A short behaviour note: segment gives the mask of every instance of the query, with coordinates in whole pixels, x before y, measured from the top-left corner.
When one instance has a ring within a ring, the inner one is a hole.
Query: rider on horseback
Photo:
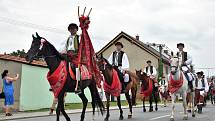
[[[152,63],[149,59],[146,63],[147,63],[147,67],[145,67],[144,71],[147,75],[148,76],[154,81],[155,82],[153,82],[155,87],[158,87],[158,82],[157,84],[156,78],[157,72],[155,67],[151,65],[153,64]]]
[[[190,69],[190,65],[192,64],[192,59],[190,55],[182,49],[184,49],[184,45],[183,43],[179,43],[178,42],[177,47],[179,50],[179,52],[177,52],[177,56],[179,59],[179,64],[181,68],[181,69],[183,72],[186,78],[187,81],[188,79],[188,85],[191,90],[193,90],[192,77]]]
[[[75,23],[71,23],[68,27],[68,31],[69,31],[71,35],[68,37],[67,41],[65,41],[61,44],[62,46],[60,50],[61,53],[64,58],[68,61],[68,65],[71,65],[68,67],[72,67],[74,73],[75,71],[76,75],[77,83],[76,84],[75,93],[77,94],[81,93],[80,87],[78,85],[78,81],[79,81],[81,80],[77,78],[78,77],[80,77],[78,70],[79,70],[78,67],[77,56],[78,58],[79,41],[80,43],[79,35],[77,35],[78,27]]]
[[[119,76],[122,86],[122,92],[124,92],[127,90],[125,89],[127,84],[128,84],[130,79],[129,74],[126,73],[126,70],[129,70],[129,63],[127,55],[123,50],[122,52],[123,44],[121,42],[117,42],[116,44],[115,42],[116,49],[117,50],[113,52],[110,56],[108,60],[110,64],[112,64],[114,68],[117,72]]]

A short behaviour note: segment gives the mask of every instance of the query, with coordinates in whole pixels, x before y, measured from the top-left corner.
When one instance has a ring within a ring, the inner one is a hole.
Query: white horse
[[[170,91],[171,98],[172,100],[172,109],[170,117],[170,121],[174,121],[175,105],[176,94],[178,94],[182,95],[183,103],[184,112],[183,113],[183,120],[187,120],[188,119],[187,106],[187,98],[186,100],[187,95],[188,91],[189,93],[188,82],[184,74],[181,70],[180,68],[179,59],[178,57],[175,57],[171,59],[171,71],[168,77],[168,88]],[[193,111],[194,113],[194,110]]]

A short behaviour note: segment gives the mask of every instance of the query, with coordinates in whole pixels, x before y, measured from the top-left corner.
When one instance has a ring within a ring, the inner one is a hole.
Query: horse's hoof
[[[153,109],[149,109],[149,112],[153,112]]]
[[[104,121],[108,121],[108,118],[105,118]]]
[[[174,121],[174,118],[170,118],[170,120],[168,121]]]
[[[192,114],[192,117],[195,117],[195,114]]]
[[[188,120],[188,117],[186,116],[182,118],[184,119],[182,120]]]
[[[119,118],[119,120],[123,120],[125,118],[121,115]]]
[[[128,119],[131,119],[132,118],[132,114],[129,114],[128,117]]]
[[[146,112],[146,109],[143,109],[143,112]]]
[[[158,111],[158,108],[155,108],[156,111]]]

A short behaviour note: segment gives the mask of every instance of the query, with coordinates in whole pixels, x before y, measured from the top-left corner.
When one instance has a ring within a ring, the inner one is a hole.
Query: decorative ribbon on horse
[[[79,18],[80,24],[80,26],[82,30],[82,33],[80,43],[78,55],[78,61],[79,65],[84,64],[82,63],[86,64],[87,70],[88,68],[89,73],[93,78],[99,87],[101,87],[101,83],[100,83],[102,79],[102,76],[96,63],[95,55],[96,55],[92,44],[89,36],[87,30],[89,27],[89,22],[90,24],[89,17],[82,16]]]
[[[182,87],[183,83],[183,75],[181,71],[180,73],[180,79],[179,80],[175,80],[174,81],[173,76],[174,75],[170,74],[169,89],[169,92],[172,94],[176,92]]]
[[[122,87],[121,88],[121,83],[119,79],[117,71],[114,69],[113,70],[113,77],[112,84],[110,85],[107,84],[105,80],[103,86],[104,84],[104,88],[105,92],[109,93],[114,96],[116,96],[116,97],[120,95]]]

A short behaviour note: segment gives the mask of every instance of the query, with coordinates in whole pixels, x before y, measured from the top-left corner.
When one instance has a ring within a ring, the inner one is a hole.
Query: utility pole
[[[165,46],[165,44],[161,44],[151,43],[147,43],[147,45],[155,47],[158,47],[159,49],[159,59],[158,63],[159,61],[158,66],[158,81],[159,83],[162,79],[163,75],[163,60],[162,55],[163,49]]]

